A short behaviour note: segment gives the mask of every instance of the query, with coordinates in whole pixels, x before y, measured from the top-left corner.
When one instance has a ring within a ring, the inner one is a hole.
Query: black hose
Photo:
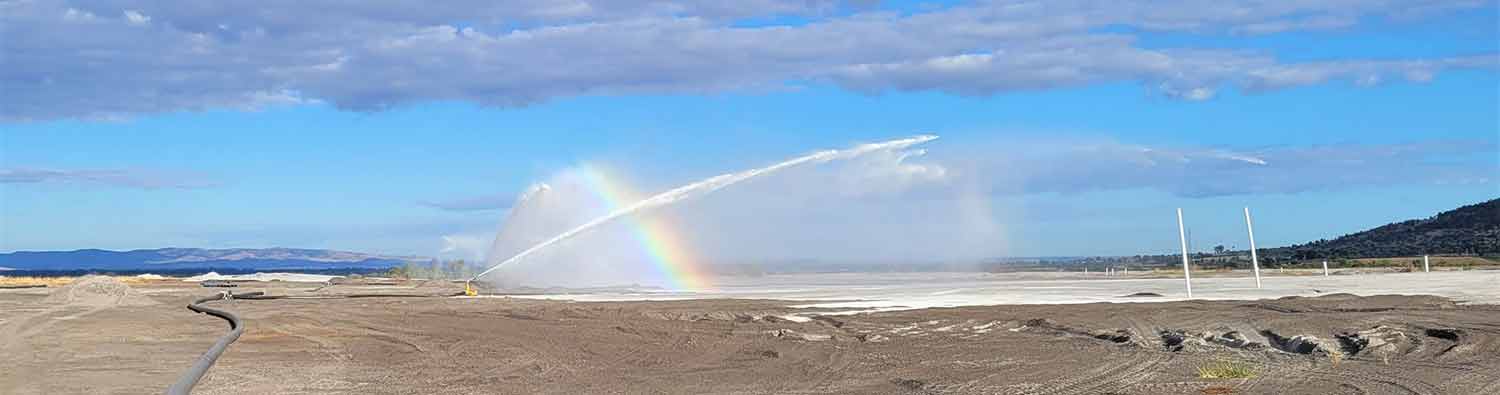
[[[238,294],[234,295],[234,299],[257,300],[263,300],[300,299],[311,300],[334,299],[375,298],[418,298],[441,297],[449,297],[464,296],[463,292],[453,294],[346,294],[324,295],[246,295]]]
[[[176,382],[167,389],[166,394],[171,395],[187,395],[230,344],[239,338],[244,331],[243,321],[237,316],[227,311],[202,306],[203,303],[219,300],[226,300],[238,297],[254,297],[263,296],[263,292],[254,292],[236,295],[226,291],[217,295],[198,299],[186,307],[193,311],[219,317],[229,322],[230,330],[225,334],[186,371],[180,376]]]

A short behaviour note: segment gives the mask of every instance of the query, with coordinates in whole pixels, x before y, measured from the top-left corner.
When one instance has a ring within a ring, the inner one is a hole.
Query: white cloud
[[[1209,100],[1215,97],[1217,92],[1214,88],[1202,87],[1178,88],[1169,83],[1164,83],[1159,86],[1159,90],[1166,96],[1191,101],[1200,101]]]
[[[151,17],[144,15],[138,11],[130,10],[125,10],[123,14],[128,24],[136,26],[143,26],[150,23]]]
[[[1274,20],[1265,22],[1247,24],[1231,29],[1235,32],[1246,34],[1268,34],[1299,30],[1326,30],[1343,28],[1355,25],[1358,19],[1348,15],[1326,15],[1309,18],[1295,18]]]
[[[72,22],[76,22],[93,20],[95,17],[92,13],[72,8],[68,8],[63,12],[62,17],[64,21]]]
[[[455,100],[510,107],[582,94],[691,93],[784,88],[789,82],[824,81],[862,92],[927,91],[980,95],[1120,82],[1137,83],[1170,97],[1208,101],[1229,85],[1261,91],[1347,80],[1366,87],[1382,81],[1426,82],[1449,69],[1496,69],[1496,54],[1426,59],[1334,59],[1312,62],[1286,62],[1266,51],[1229,51],[1199,47],[1145,48],[1128,31],[1153,31],[1230,41],[1247,34],[1340,29],[1370,16],[1430,17],[1486,5],[1481,3],[1420,0],[1264,1],[989,1],[902,14],[870,8],[868,2],[784,0],[723,1],[647,1],[604,0],[569,2],[530,0],[420,4],[277,0],[192,7],[136,0],[10,2],[0,14],[0,33],[1,67],[8,95],[0,96],[0,119],[110,118],[144,113],[225,108],[241,109],[322,101],[347,109],[376,110],[418,101]],[[797,15],[808,23],[765,26],[739,22]]]
[[[1153,189],[1187,197],[1203,197],[1254,194],[1284,194],[1372,186],[1477,182],[1500,170],[1493,161],[1474,160],[1469,156],[1494,151],[1494,141],[1437,141],[1373,145],[1355,144],[1266,148],[1246,150],[1183,146],[1143,146],[1107,140],[1040,140],[994,144],[981,155],[973,152],[949,153],[933,160],[952,165],[957,162],[995,194],[1071,193],[1134,189]]]

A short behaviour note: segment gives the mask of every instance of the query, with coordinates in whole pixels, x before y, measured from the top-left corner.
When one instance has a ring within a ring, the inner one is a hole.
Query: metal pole
[[[1322,264],[1325,277],[1329,276],[1329,270],[1327,260],[1323,261],[1322,260]]]
[[[1191,230],[1186,230],[1186,237],[1187,241],[1188,251],[1192,251],[1194,249],[1193,242],[1194,240],[1192,236]]]
[[[1258,259],[1253,231],[1253,226],[1249,208],[1245,206],[1244,211],[1250,243],[1250,251],[1252,259],[1252,264],[1257,288],[1262,288],[1260,272],[1258,265]]]
[[[1177,208],[1177,212],[1182,252],[1182,259],[1187,297],[1191,299],[1192,295],[1189,258],[1188,253],[1186,232],[1183,223],[1183,217],[1181,208]]]
[[[1424,272],[1430,272],[1429,257],[1430,256],[1424,255],[1423,260],[1424,268]]]

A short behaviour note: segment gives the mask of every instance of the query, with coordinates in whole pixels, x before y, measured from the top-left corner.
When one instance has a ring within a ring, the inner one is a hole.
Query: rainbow
[[[630,215],[624,222],[640,245],[657,271],[675,290],[702,290],[712,288],[713,284],[701,267],[701,260],[697,258],[673,221],[665,215]],[[580,172],[588,188],[606,205],[606,210],[614,210],[640,200],[640,195],[599,166],[585,164],[580,167]]]

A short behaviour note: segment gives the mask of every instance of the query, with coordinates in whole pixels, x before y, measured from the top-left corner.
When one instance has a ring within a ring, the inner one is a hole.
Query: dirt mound
[[[1334,293],[1313,297],[1291,296],[1270,300],[1252,302],[1248,306],[1284,313],[1362,312],[1381,312],[1412,309],[1453,309],[1457,307],[1457,303],[1447,298],[1424,295],[1389,295],[1359,296],[1343,293]]]
[[[71,283],[52,292],[44,299],[44,303],[55,305],[74,305],[94,307],[133,306],[153,305],[157,303],[127,285],[112,277],[104,276],[86,276],[76,280]]]
[[[1074,327],[1058,323],[1049,319],[1033,319],[1024,321],[1024,325],[1015,330],[1039,333],[1049,333],[1062,336],[1081,336],[1110,342],[1115,344],[1140,346],[1140,336],[1132,330],[1116,328],[1108,329],[1093,329]]]
[[[1287,337],[1269,329],[1260,331],[1261,335],[1267,339],[1272,347],[1285,352],[1306,355],[1317,355],[1326,356],[1335,360],[1342,359],[1345,355],[1343,348],[1333,342],[1329,342],[1312,335],[1296,335]]]
[[[416,285],[414,288],[419,289],[457,289],[461,290],[464,285],[460,282],[456,282],[449,280],[425,280]]]
[[[742,323],[761,321],[774,323],[792,321],[775,315],[777,311],[646,311],[641,313],[645,317],[658,320],[679,321],[730,321]],[[812,319],[824,324],[839,327],[829,321],[838,322],[830,318],[825,319],[819,316]]]

